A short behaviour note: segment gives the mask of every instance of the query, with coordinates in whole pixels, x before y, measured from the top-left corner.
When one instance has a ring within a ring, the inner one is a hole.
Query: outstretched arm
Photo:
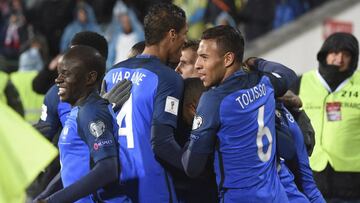
[[[275,93],[275,97],[279,97],[285,94],[287,90],[289,90],[293,82],[297,80],[297,76],[295,72],[289,68],[281,64],[275,62],[267,61],[263,59],[259,58],[251,57],[245,61],[245,65],[251,70],[254,71],[258,71],[268,75],[274,87]]]
[[[118,162],[117,157],[111,157],[98,161],[92,170],[85,176],[78,180],[78,181],[67,187],[46,198],[47,203],[59,203],[74,202],[79,199],[86,196],[96,192],[99,189],[103,187],[112,182],[117,181],[118,177]]]

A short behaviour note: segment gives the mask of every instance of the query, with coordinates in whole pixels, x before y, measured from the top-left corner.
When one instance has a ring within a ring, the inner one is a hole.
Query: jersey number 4
[[[127,141],[127,148],[134,148],[134,140],[132,122],[132,95],[130,95],[129,99],[125,102],[117,116],[116,119],[119,126],[118,136],[125,136]]]
[[[261,106],[258,111],[258,120],[257,118],[258,126],[259,126],[258,129],[256,142],[258,149],[258,157],[259,157],[261,161],[265,162],[269,160],[270,160],[271,156],[272,148],[272,135],[270,129],[266,126],[264,126],[264,110],[265,110],[264,106]],[[264,148],[263,138],[265,135],[269,142],[269,145],[266,152],[264,152],[263,146]]]

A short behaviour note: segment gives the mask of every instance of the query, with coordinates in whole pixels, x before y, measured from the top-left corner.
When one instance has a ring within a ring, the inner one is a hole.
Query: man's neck
[[[150,55],[155,56],[161,60],[165,65],[166,61],[167,63],[168,55],[166,47],[160,45],[160,44],[156,44],[154,45],[146,46],[142,54],[146,54]]]
[[[238,63],[234,63],[233,65],[227,68],[227,71],[226,71],[222,81],[221,82],[221,83],[225,81],[226,79],[237,71],[240,70],[241,66],[242,65]]]
[[[93,88],[91,88],[84,92],[84,94],[76,101],[74,105],[71,106],[81,106],[83,103],[84,105],[84,103],[91,93],[95,91],[95,87]]]

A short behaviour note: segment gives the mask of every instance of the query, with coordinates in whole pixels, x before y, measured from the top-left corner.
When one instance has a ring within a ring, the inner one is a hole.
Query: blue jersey
[[[301,130],[291,114],[281,103],[278,109],[282,116],[282,120],[283,120],[282,124],[289,128],[290,132],[294,139],[296,147],[296,162],[294,167],[290,167],[292,171],[295,176],[295,179],[298,184],[298,187],[312,203],[324,203],[325,201],[320,191],[319,191],[313,178],[312,171],[309,165],[308,152],[307,154],[306,148]]]
[[[55,85],[53,85],[48,91],[45,96],[44,101],[44,103],[42,107],[42,112],[39,123],[40,122],[45,122],[49,124],[50,124],[51,130],[46,136],[50,138],[51,139],[64,125],[67,118],[71,110],[71,105],[65,102],[61,102],[58,95],[59,88]]]
[[[196,153],[213,153],[215,148],[215,155],[214,166],[221,198],[226,202],[288,202],[286,194],[277,174],[276,167],[275,153],[276,149],[275,128],[275,107],[274,90],[272,85],[268,76],[257,74],[247,74],[242,71],[238,71],[231,75],[220,85],[204,93],[201,97],[197,110],[197,114],[194,119],[193,128],[191,136],[192,142],[189,147],[190,151]]]
[[[95,94],[91,94],[81,106],[75,106],[71,111],[60,135],[58,144],[60,153],[61,173],[62,182],[64,187],[67,187],[77,181],[82,177],[89,173],[90,169],[94,165],[100,160],[111,157],[118,156],[117,137],[114,133],[117,129],[117,124],[113,125],[114,121],[111,112],[112,110],[108,103]],[[92,202],[91,197],[87,196],[77,201],[78,202]]]
[[[147,55],[140,55],[122,62],[114,66],[106,75],[104,79],[106,82],[108,92],[116,83],[124,79],[131,80],[133,84],[130,97],[117,114],[117,119],[119,126],[119,141],[127,144],[128,151],[137,171],[136,173],[139,183],[138,187],[136,191],[139,202],[155,202],[159,203],[164,202],[176,201],[173,185],[171,179],[160,163],[156,160],[155,155],[151,147],[151,125],[169,125],[176,129],[177,121],[178,105],[181,100],[183,88],[183,80],[177,73],[162,63],[158,58]]]
[[[59,88],[55,85],[53,85],[46,94],[44,101],[42,114],[41,118],[39,122],[45,122],[49,123],[51,128],[50,132],[47,136],[51,138],[64,126],[66,121],[70,114],[71,109],[71,105],[68,103],[60,101],[58,94]],[[119,150],[120,165],[121,165],[120,181],[122,182],[130,177],[134,177],[134,166],[129,158],[127,150],[126,143],[118,143],[120,144],[118,148]],[[116,202],[116,197],[115,199],[111,199]],[[111,202],[108,199],[107,202]],[[103,191],[98,191],[101,192]]]
[[[278,168],[278,173],[282,184],[285,189],[289,202],[294,203],[308,203],[310,202],[304,194],[300,192],[296,185],[294,180],[294,176],[285,164],[284,160],[281,160],[279,165]]]

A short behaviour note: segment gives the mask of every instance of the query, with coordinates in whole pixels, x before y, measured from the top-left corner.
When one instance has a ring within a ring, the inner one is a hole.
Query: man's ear
[[[168,34],[170,38],[171,42],[175,41],[177,34],[177,33],[175,29],[170,29],[168,32]]]
[[[86,84],[89,85],[95,84],[97,80],[98,74],[96,71],[90,71],[89,73],[88,71]]]
[[[235,60],[235,54],[232,52],[227,52],[224,56],[224,65],[226,68],[229,67],[234,64]]]

